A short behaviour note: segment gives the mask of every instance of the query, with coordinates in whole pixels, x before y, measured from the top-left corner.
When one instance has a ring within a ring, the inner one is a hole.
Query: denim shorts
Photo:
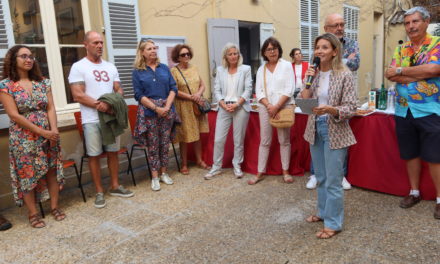
[[[99,122],[97,123],[89,123],[83,124],[85,142],[87,154],[92,157],[98,156],[104,152],[102,151],[111,152],[116,152],[120,150],[120,136],[116,137],[116,142],[112,144],[108,145],[102,145],[101,128]]]

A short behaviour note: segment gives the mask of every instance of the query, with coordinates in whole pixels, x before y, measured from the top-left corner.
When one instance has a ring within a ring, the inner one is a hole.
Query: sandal
[[[189,174],[189,170],[187,166],[183,166],[180,170],[180,173],[184,175],[188,175]]]
[[[259,177],[255,175],[256,176],[254,176],[246,182],[250,185],[254,185],[259,182],[263,180],[266,177],[264,176],[263,175]]]
[[[197,165],[197,166],[202,169],[209,170],[211,169],[211,167],[207,165],[204,161],[200,161],[202,162],[198,162]]]
[[[315,215],[313,215],[309,216],[307,219],[306,217],[306,222],[311,223],[322,222],[323,220],[323,219]]]
[[[30,225],[34,228],[44,228],[46,225],[44,221],[43,221],[41,217],[37,212],[36,214],[29,216],[29,221]]]
[[[333,237],[342,231],[338,230],[334,230],[326,228],[324,228],[316,234],[316,237],[319,239],[329,239]]]
[[[57,208],[53,208],[55,209],[52,209],[51,213],[56,221],[61,221],[65,219],[66,218],[66,214]]]
[[[283,178],[284,183],[289,183],[287,184],[292,183],[294,182],[294,178],[290,175],[289,174],[285,174],[284,173]]]

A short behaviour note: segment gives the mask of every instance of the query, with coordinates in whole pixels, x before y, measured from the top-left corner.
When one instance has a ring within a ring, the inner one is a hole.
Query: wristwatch
[[[402,67],[397,67],[396,70],[396,74],[398,75],[402,75]]]

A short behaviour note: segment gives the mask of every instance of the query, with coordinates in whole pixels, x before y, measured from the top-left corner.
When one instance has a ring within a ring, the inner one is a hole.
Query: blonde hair
[[[138,47],[136,53],[136,57],[134,63],[134,68],[140,70],[146,70],[146,60],[142,54],[145,48],[148,43],[155,45],[155,43],[153,40],[149,39],[145,40],[141,40],[138,45]],[[156,61],[158,63],[160,63],[160,61],[158,57]]]
[[[316,50],[316,46],[319,40],[323,39],[329,41],[333,49],[336,50],[336,56],[333,57],[331,64],[332,70],[336,72],[339,72],[347,70],[347,69],[342,62],[342,44],[341,42],[334,34],[330,33],[326,33],[319,36],[315,39],[314,47]]]
[[[237,52],[239,55],[239,59],[237,65],[237,67],[243,64],[243,58],[239,48],[238,45],[229,42],[223,47],[222,54],[222,65],[224,68],[228,68],[229,67],[229,63],[226,58],[227,53],[229,49],[233,48],[237,50]]]

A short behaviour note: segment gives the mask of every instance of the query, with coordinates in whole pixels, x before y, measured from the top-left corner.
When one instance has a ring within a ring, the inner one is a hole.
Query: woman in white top
[[[217,67],[217,73],[214,86],[214,95],[220,107],[218,113],[216,123],[213,163],[212,169],[203,177],[207,180],[221,173],[224,146],[231,123],[233,123],[234,151],[234,157],[232,162],[234,167],[234,173],[237,178],[241,178],[243,175],[241,168],[241,163],[243,162],[244,138],[251,108],[249,104],[249,100],[252,93],[252,85],[251,68],[247,65],[242,65],[243,60],[238,45],[231,43],[227,43],[223,49],[222,54],[222,66]]]
[[[264,43],[261,50],[261,54],[266,62],[258,70],[256,84],[256,94],[259,105],[260,132],[261,138],[259,149],[258,164],[258,171],[257,175],[250,179],[247,183],[252,185],[262,180],[266,171],[266,167],[272,138],[272,127],[269,122],[270,118],[276,116],[280,110],[288,105],[294,104],[293,94],[294,90],[294,75],[291,63],[281,58],[283,51],[278,40],[270,36]],[[278,128],[277,130],[279,139],[283,178],[284,182],[289,183],[293,182],[293,178],[289,173],[290,157],[291,153],[290,134],[290,128]]]
[[[343,48],[338,38],[330,32],[316,37],[314,55],[320,58],[321,63],[318,69],[309,68],[305,76],[316,76],[310,88],[302,90],[299,96],[303,98],[318,98],[319,106],[313,109],[314,114],[309,116],[304,138],[309,142],[317,181],[318,203],[318,213],[307,218],[306,221],[311,223],[318,222],[323,222],[324,228],[315,235],[321,239],[329,239],[341,231],[344,217],[343,188],[341,183],[344,175],[343,164],[347,154],[348,147],[357,143],[349,125],[348,121],[355,113],[357,98],[352,73],[343,65],[341,57]]]
[[[303,81],[305,77],[305,74],[309,66],[308,62],[302,60],[303,58],[301,51],[299,48],[295,48],[293,49],[292,49],[289,55],[292,59],[292,65],[294,72],[295,84],[294,99],[300,91],[303,85]]]

